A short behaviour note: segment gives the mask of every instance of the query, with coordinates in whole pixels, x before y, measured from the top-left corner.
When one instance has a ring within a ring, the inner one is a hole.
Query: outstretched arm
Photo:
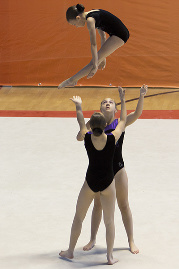
[[[127,118],[126,123],[126,127],[131,124],[133,123],[141,116],[143,109],[144,96],[146,95],[148,88],[148,86],[144,84],[141,88],[140,91],[140,95],[137,105],[136,110],[128,115]]]
[[[98,32],[100,36],[101,40],[101,48],[103,45],[106,41],[106,33],[100,29],[97,29]],[[99,64],[98,69],[104,70],[103,69],[105,68],[106,64],[106,58]]]
[[[117,125],[115,130],[112,132],[115,137],[115,141],[117,142],[125,128],[127,114],[125,102],[125,90],[120,87],[118,89],[120,95],[121,103],[121,109],[120,120],[118,121],[118,125]]]
[[[72,96],[74,97],[69,99],[71,100],[75,103],[76,107],[77,120],[80,128],[80,133],[84,140],[84,135],[86,134],[87,130],[85,123],[84,117],[83,114],[81,105],[82,103],[81,97],[77,96]]]
[[[93,67],[89,73],[87,77],[88,78],[92,78],[97,71],[98,69],[98,57],[97,48],[96,35],[95,22],[94,18],[90,17],[87,20],[87,27],[89,31],[90,37],[91,48],[92,58]]]

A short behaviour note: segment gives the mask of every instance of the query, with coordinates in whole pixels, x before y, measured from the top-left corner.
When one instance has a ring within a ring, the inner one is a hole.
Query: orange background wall
[[[86,26],[78,29],[68,24],[66,20],[65,15],[67,8],[72,5],[78,2],[67,0],[1,0],[0,7],[0,85],[37,85],[42,82],[42,86],[57,85],[64,80],[73,75],[89,62],[91,57],[89,34]],[[107,58],[107,65],[105,70],[99,72],[91,79],[84,78],[80,80],[78,85],[89,86],[110,86],[108,84],[126,86],[141,86],[144,82],[150,86],[169,87],[179,87],[179,1],[175,0],[103,0],[84,0],[79,3],[84,4],[86,11],[97,8],[106,9],[120,18],[128,28],[130,32],[130,38],[126,44]],[[98,49],[100,46],[100,40],[98,36]]]

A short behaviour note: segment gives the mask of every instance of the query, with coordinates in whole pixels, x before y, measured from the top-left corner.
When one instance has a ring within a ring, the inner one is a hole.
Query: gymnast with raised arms
[[[93,133],[89,133],[86,127],[81,107],[82,99],[78,96],[74,96],[71,100],[75,103],[76,107],[77,118],[80,128],[81,137],[84,137],[86,151],[89,159],[89,163],[84,183],[79,194],[76,207],[76,211],[72,226],[69,247],[66,251],[62,251],[58,254],[64,258],[72,259],[74,256],[74,250],[81,231],[83,221],[86,215],[88,208],[98,192],[103,212],[103,213],[106,230],[107,256],[107,262],[110,266],[119,260],[113,258],[113,249],[115,233],[114,220],[114,215],[116,196],[113,167],[113,159],[115,150],[115,146],[125,127],[127,113],[125,103],[125,90],[119,88],[121,103],[121,113],[119,122],[114,131],[109,135],[105,135],[104,130],[107,124],[103,114],[99,112],[93,114],[90,119],[90,126]]]
[[[139,254],[139,248],[134,244],[133,225],[133,220],[131,211],[128,199],[128,178],[125,167],[123,158],[122,153],[123,142],[125,134],[125,129],[116,144],[114,156],[113,161],[113,166],[114,176],[116,191],[116,197],[118,206],[121,212],[123,223],[127,234],[130,252],[134,254]],[[117,110],[117,106],[114,100],[110,98],[105,98],[101,103],[100,109],[105,118],[107,125],[104,130],[105,134],[109,134],[114,131],[118,123],[118,120],[115,116]],[[94,199],[94,204],[91,223],[91,235],[90,240],[88,244],[83,247],[84,251],[89,251],[95,246],[97,233],[100,223],[102,216],[102,209],[99,194],[97,193]],[[144,98],[148,90],[148,86],[144,84],[140,89],[140,94],[135,111],[128,114],[126,120],[125,128],[134,123],[141,115],[143,110]],[[77,136],[77,141],[83,141],[83,137],[81,137],[80,131]],[[89,121],[86,124],[88,131],[91,131]]]

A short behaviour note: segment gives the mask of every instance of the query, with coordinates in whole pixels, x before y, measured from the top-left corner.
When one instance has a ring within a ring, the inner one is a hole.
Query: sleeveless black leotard
[[[123,132],[118,140],[116,144],[114,155],[113,162],[113,169],[114,175],[115,177],[116,173],[124,167],[124,163],[122,155],[122,148],[125,132]],[[115,119],[111,124],[106,126],[104,130],[105,134],[109,135],[113,135],[110,133],[115,130],[115,129],[118,124],[118,119]],[[92,133],[90,130],[89,134],[93,134]]]
[[[114,177],[113,168],[113,159],[115,148],[115,137],[112,135],[108,135],[105,147],[101,150],[97,150],[94,146],[91,140],[91,134],[87,133],[86,133],[84,141],[85,141],[85,147],[88,155],[89,161],[88,170],[87,168],[86,176],[86,180],[88,184],[88,185],[93,192],[97,192],[105,190],[112,182]]]
[[[116,145],[113,161],[113,165],[114,177],[116,173],[124,167],[124,163],[122,155],[122,148],[125,132],[123,132],[117,142]],[[116,127],[118,124],[118,119],[116,119],[109,125],[107,125],[104,131],[107,135],[110,135],[112,131],[114,131]]]
[[[124,25],[120,19],[111,13],[107,11],[100,9],[98,10],[92,11],[87,14],[86,19],[89,17],[93,17],[95,20],[95,28],[101,29],[103,31],[107,33],[111,36],[114,35],[120,38],[126,43],[129,37],[129,32],[125,25]]]

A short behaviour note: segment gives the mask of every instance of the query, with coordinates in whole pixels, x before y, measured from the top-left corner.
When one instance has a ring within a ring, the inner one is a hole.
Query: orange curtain
[[[69,0],[2,0],[0,6],[0,85],[30,85],[37,86],[40,82],[42,86],[54,86],[76,73],[88,63],[91,59],[91,55],[89,34],[86,26],[82,28],[77,28],[68,24],[66,20],[65,15],[67,8],[72,5],[77,4],[77,2]],[[140,86],[144,83],[150,86],[161,87],[179,87],[179,1],[173,0],[117,0],[111,1],[85,0],[81,2],[85,7],[86,11],[98,8],[106,9],[120,18],[130,31],[130,37],[127,43],[107,58],[107,64],[105,70],[101,71],[99,70],[94,77],[90,79],[84,78],[79,81],[78,85],[87,86],[116,86],[118,85],[131,87]],[[100,39],[97,33],[97,38],[98,48],[100,48]]]

